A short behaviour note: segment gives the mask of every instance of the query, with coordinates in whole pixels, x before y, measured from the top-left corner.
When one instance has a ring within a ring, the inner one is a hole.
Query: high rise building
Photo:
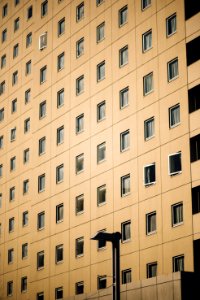
[[[31,299],[39,300],[68,299],[77,295],[97,295],[100,289],[106,291],[112,284],[112,272],[111,245],[102,241],[97,242],[90,239],[97,231],[122,232],[120,273],[122,290],[130,288],[131,284],[154,277],[167,276],[177,271],[200,272],[200,53],[200,16],[199,1],[177,0],[0,0],[0,299]]]

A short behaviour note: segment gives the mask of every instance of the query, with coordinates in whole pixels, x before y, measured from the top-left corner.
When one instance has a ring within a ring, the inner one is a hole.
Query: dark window
[[[106,185],[103,185],[97,188],[97,205],[99,206],[105,203],[106,201]]]
[[[26,63],[25,74],[27,75],[31,74],[31,60]]]
[[[180,173],[182,171],[181,156],[181,152],[177,152],[179,153],[176,153],[169,155],[168,160],[169,158],[169,166],[168,164],[169,170],[169,175],[172,175],[170,176]]]
[[[41,251],[37,253],[37,269],[43,268],[44,266],[44,251]]]
[[[39,104],[39,119],[41,119],[45,117],[46,115],[46,100],[42,102]]]
[[[76,42],[76,56],[77,58],[84,54],[84,38],[82,38]]]
[[[76,242],[76,257],[78,257],[83,256],[84,252],[84,238],[82,237],[78,238],[77,238],[75,242]]]
[[[48,1],[44,1],[41,5],[41,17],[45,16],[47,14],[48,10]]]
[[[13,294],[13,281],[9,281],[8,283],[7,281],[7,296],[12,296]]]
[[[102,276],[98,276],[97,281],[97,288],[100,289],[105,289],[107,286],[107,276],[105,275],[100,275]]]
[[[190,154],[191,162],[193,162],[199,160],[200,160],[200,134],[199,134],[191,138],[190,139]]]
[[[119,10],[119,16],[118,14],[119,21],[119,25],[120,27],[126,23],[127,23],[128,15],[128,7],[127,5],[123,7]]]
[[[84,129],[84,114],[82,114],[76,117],[76,134],[77,134],[81,133]]]
[[[142,10],[143,10],[150,6],[151,4],[151,0],[141,0],[141,2]]]
[[[75,200],[77,202],[75,203],[76,209],[76,215],[80,214],[84,212],[84,196],[83,194],[78,196],[77,196]]]
[[[1,69],[5,67],[6,65],[6,54],[4,54],[1,58]]]
[[[14,217],[13,217],[9,219],[9,233],[14,231]]]
[[[200,239],[195,240],[193,241],[193,245],[194,261],[194,272],[199,273],[200,273],[200,257],[199,252],[200,254]]]
[[[31,90],[32,89],[29,89],[25,91],[25,104],[29,103],[30,102]]]
[[[6,41],[7,37],[7,29],[4,29],[2,32],[2,43]]]
[[[62,300],[63,298],[63,287],[59,287],[55,289],[55,299],[58,300]]]
[[[75,291],[76,295],[83,294],[84,292],[84,283],[82,280],[81,282],[77,282],[75,285]]]
[[[64,52],[60,54],[57,58],[57,70],[59,71],[64,68],[64,56],[65,58]]]
[[[131,221],[129,221],[131,220],[127,221],[121,224],[122,241],[121,239],[122,242],[129,241],[131,238]]]
[[[56,250],[55,263],[57,264],[63,261],[63,245],[58,245],[57,247],[56,245],[56,249],[55,252]]]
[[[97,26],[96,31],[96,35],[97,43],[103,40],[105,36],[105,22],[101,23],[101,24]]]
[[[121,197],[123,197],[129,194],[130,192],[130,174],[128,174],[126,175],[121,177]]]
[[[26,133],[30,131],[30,118],[27,118],[24,122],[24,133]]]
[[[65,29],[65,18],[61,19],[58,23],[58,36],[59,36],[64,33]]]
[[[148,214],[146,214],[146,234],[149,235],[156,232],[156,212],[152,212]]]
[[[188,90],[188,94],[189,108],[189,113],[191,113],[199,109],[200,109],[200,84]]]
[[[62,126],[58,128],[57,131],[57,145],[58,145],[64,142],[64,126]]]
[[[43,138],[39,139],[39,149],[38,154],[41,155],[45,153],[45,149],[46,139],[45,137],[41,137]]]
[[[127,64],[128,62],[128,46],[127,46],[123,47],[123,48],[119,50],[119,67],[121,67]]]
[[[1,109],[0,110],[0,122],[4,120],[4,108],[3,108]]]
[[[78,174],[84,170],[84,154],[79,154],[81,155],[76,156],[76,174]]]
[[[98,6],[104,2],[104,0],[96,0],[96,6]]]
[[[14,257],[14,249],[12,248],[10,249],[8,249],[8,264],[9,264],[13,263]]]
[[[21,280],[21,292],[26,292],[27,290],[27,277],[22,277]]]
[[[200,59],[200,50],[199,52],[200,46],[200,36],[198,36],[198,37],[187,43],[186,46],[187,63],[187,67],[188,66],[192,64]]]
[[[13,86],[18,83],[18,71],[15,71],[12,76],[12,84]]]
[[[151,263],[147,264],[147,278],[151,278],[157,276],[157,262],[153,262],[155,263]]]
[[[17,57],[19,53],[19,46],[18,42],[15,46],[14,44],[13,51],[13,58]]]
[[[172,205],[172,226],[176,226],[183,223],[183,203],[181,203],[183,202]]]
[[[14,20],[14,32],[18,30],[19,29],[20,21],[19,16],[18,18]]]
[[[32,32],[31,32],[27,34],[26,39],[26,47],[28,48],[32,43]]]
[[[200,12],[200,3],[199,1],[195,1],[185,0],[185,18],[186,20],[190,18],[199,12]]]
[[[84,2],[83,2],[77,6],[76,9],[76,21],[80,21],[84,16]]]
[[[26,258],[28,255],[28,244],[26,243],[24,244],[22,244],[22,259]]]
[[[106,113],[106,103],[107,102],[103,101],[97,105],[97,122],[101,121],[101,120],[105,119]]]
[[[62,89],[58,91],[57,94],[57,108],[62,107],[60,106],[64,105],[64,89]]]
[[[23,163],[26,164],[29,160],[29,151],[30,153],[29,148],[28,148],[24,150],[23,155]]]
[[[43,292],[39,292],[38,294],[37,292],[37,300],[44,300],[44,293]]]
[[[181,255],[173,257],[173,272],[177,272],[184,271],[184,255]]]
[[[23,193],[24,195],[28,193],[29,187],[29,180],[27,179],[23,181]]]
[[[44,83],[46,80],[47,66],[45,66],[41,69],[40,70],[40,84]]]
[[[193,188],[192,189],[192,213],[195,214],[200,212],[200,185],[198,186],[197,186]]]
[[[62,164],[56,167],[56,182],[57,184],[63,181],[64,177],[64,164]]]
[[[166,20],[166,29],[167,37],[171,36],[172,35],[176,32],[176,28],[177,24],[175,23],[177,23],[176,18],[176,13],[172,14],[174,15],[169,16]]]
[[[7,3],[3,6],[2,11],[2,17],[3,19],[6,15],[7,17],[8,11],[8,4]]]
[[[39,213],[38,212],[37,219],[37,229],[40,230],[44,228],[45,224],[45,212],[44,211]]]
[[[105,61],[101,62],[101,63],[97,65],[97,82],[103,80],[105,77]]]
[[[80,77],[76,79],[76,95],[77,95],[81,94],[84,90],[84,75],[80,76]]]
[[[106,241],[102,239],[101,241],[101,239],[97,241],[97,246],[98,250],[102,249],[106,247]],[[104,229],[102,230],[98,231],[100,232],[106,232],[106,230]]]
[[[22,213],[22,225],[23,227],[28,225],[28,211],[26,211]]]
[[[11,187],[9,193],[9,200],[12,201],[15,199],[15,187]]]
[[[29,8],[28,6],[27,13],[27,19],[30,19],[32,17],[33,13],[33,8],[31,5]]]
[[[131,269],[125,269],[127,270],[123,270],[122,273],[122,284],[126,284],[131,282],[132,280],[131,276],[132,274]]]
[[[64,207],[63,203],[61,204],[60,204],[56,206],[56,223],[58,223],[62,221],[63,219],[64,211]]]
[[[45,174],[41,174],[43,175],[38,176],[38,192],[41,192],[45,190]]]
[[[155,163],[152,164],[144,167],[144,185],[147,186],[155,183],[156,181]]]
[[[15,100],[12,100],[11,107],[11,113],[13,113],[17,111],[17,99],[13,99]]]

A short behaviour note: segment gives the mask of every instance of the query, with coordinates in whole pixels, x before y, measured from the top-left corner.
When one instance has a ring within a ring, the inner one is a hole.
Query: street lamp
[[[119,232],[111,233],[101,232],[97,232],[92,238],[91,236],[91,240],[105,241],[113,243],[112,244],[112,265],[113,275],[112,273],[113,281],[113,300],[120,300],[120,245],[121,233]]]

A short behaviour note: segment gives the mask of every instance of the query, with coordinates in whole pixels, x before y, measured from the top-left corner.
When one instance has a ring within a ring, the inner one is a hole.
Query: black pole
[[[112,269],[113,285],[113,300],[116,300],[116,261],[115,257],[116,259],[116,253],[115,244],[116,243],[112,242]]]
[[[116,244],[116,252],[115,250],[116,256],[116,297],[117,295],[116,300],[120,300],[120,243],[119,239],[115,242]]]

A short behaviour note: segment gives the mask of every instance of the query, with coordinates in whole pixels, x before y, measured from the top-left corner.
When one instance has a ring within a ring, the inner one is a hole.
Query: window
[[[38,176],[38,191],[39,193],[45,190],[45,174],[41,174],[43,175]]]
[[[76,42],[76,56],[77,58],[84,54],[84,38],[82,38]]]
[[[56,167],[56,182],[57,184],[63,181],[64,177],[64,164],[62,164]]]
[[[9,219],[9,233],[13,232],[14,230],[14,217],[13,217]]]
[[[126,23],[127,23],[128,17],[128,7],[127,5],[123,7],[119,10],[119,25],[120,27]]]
[[[46,80],[47,66],[44,66],[44,67],[40,69],[40,84],[44,83]]]
[[[58,300],[62,300],[63,298],[63,287],[59,287],[55,289],[55,299]]]
[[[199,13],[200,9],[199,6],[199,2],[197,1],[198,2],[194,1],[192,2],[188,0],[186,0],[184,1],[185,7],[185,20],[187,20],[198,13]]]
[[[10,171],[12,171],[16,169],[16,155],[14,158],[13,156],[10,160]]]
[[[84,169],[84,154],[79,154],[81,155],[76,156],[76,174],[77,174],[83,171]]]
[[[20,0],[14,0],[15,7],[16,6],[20,3]]]
[[[29,8],[28,6],[27,13],[27,19],[30,19],[32,17],[33,13],[33,9],[32,4]]]
[[[15,198],[15,187],[11,187],[9,191],[9,201],[13,201]]]
[[[191,138],[190,139],[190,158],[191,162],[196,162],[194,161],[200,160],[200,134],[199,134]]]
[[[24,164],[28,163],[29,159],[29,151],[30,153],[29,148],[28,148],[24,150],[23,155],[23,162]]]
[[[14,257],[14,249],[12,248],[13,249],[9,249],[8,252],[8,264],[9,264],[13,263]]]
[[[84,90],[84,75],[80,76],[80,77],[76,79],[76,95],[77,95],[81,94]]]
[[[105,160],[106,158],[106,144],[105,142],[97,146],[97,163],[99,163]]]
[[[175,175],[181,173],[182,169],[181,158],[181,152],[177,152],[179,153],[170,154],[168,157],[168,161],[169,175]]]
[[[16,32],[19,28],[20,21],[19,16],[18,18],[14,20],[14,32]]]
[[[76,244],[76,257],[78,257],[83,256],[84,252],[84,238],[82,237],[78,238],[77,238],[75,242]]]
[[[105,22],[102,22],[101,24],[97,26],[96,31],[96,35],[97,43],[98,43],[104,39],[105,37]]]
[[[83,2],[77,6],[76,9],[76,20],[77,22],[84,18],[84,2]]]
[[[200,185],[198,186],[197,186],[193,188],[192,189],[192,213],[195,214],[200,212]]]
[[[15,86],[13,85],[17,84],[18,80],[18,71],[15,71],[12,76],[12,85]]]
[[[6,17],[8,13],[8,4],[7,3],[3,6],[2,11],[2,18]]]
[[[76,134],[77,134],[81,133],[84,129],[84,114],[82,114],[76,117]]]
[[[98,122],[105,119],[106,115],[106,103],[107,102],[104,101],[100,102],[97,106],[97,122]]]
[[[142,44],[143,52],[145,52],[150,49],[152,48],[152,30],[150,30],[146,32],[142,35]]]
[[[127,64],[128,62],[128,46],[127,46],[123,47],[123,48],[119,50],[119,67],[121,67]]]
[[[22,226],[24,227],[28,225],[28,211],[26,211],[22,213]]]
[[[100,81],[104,79],[105,77],[105,61],[101,62],[101,63],[97,65],[97,81]]]
[[[98,240],[97,243],[97,249],[100,250],[105,249],[106,245],[106,241],[104,240]],[[106,229],[103,229],[98,232],[106,232]]]
[[[130,131],[128,130],[125,131],[120,134],[120,151],[122,152],[128,149],[129,149],[130,143]]]
[[[29,180],[27,179],[23,181],[23,194],[27,194],[29,189]]]
[[[46,48],[47,46],[47,32],[44,33],[39,36],[39,50],[42,50]]]
[[[6,65],[6,54],[4,54],[1,58],[1,69],[5,67]]]
[[[7,296],[12,296],[13,294],[13,281],[9,281],[8,283],[7,281]]]
[[[0,149],[4,148],[3,147],[4,137],[3,135],[1,136],[0,137]]]
[[[47,15],[48,9],[48,1],[43,1],[41,4],[41,17],[45,17],[43,16]]]
[[[103,185],[97,188],[97,205],[100,206],[101,206],[101,205],[106,203],[106,185]]]
[[[104,1],[105,0],[96,0],[96,4],[97,6],[101,5]]]
[[[168,37],[175,33],[176,31],[176,13],[170,16],[166,19],[166,27],[167,37]]]
[[[180,125],[180,104],[176,104],[175,106],[169,108],[169,127],[172,128],[178,125],[179,123]]]
[[[196,86],[195,86],[192,88],[188,90],[188,94],[189,106],[189,113],[191,113],[199,109],[200,109],[200,103],[199,99],[200,89],[200,84]]]
[[[130,174],[128,174],[126,175],[121,177],[121,197],[123,197],[129,194],[130,192]]]
[[[5,81],[4,81],[0,83],[0,95],[2,95],[5,91]]]
[[[27,291],[27,277],[22,277],[21,280],[21,292],[23,293]]]
[[[28,48],[32,43],[32,32],[31,32],[27,34],[26,39],[26,48]]]
[[[19,52],[19,44],[15,44],[17,45],[14,45],[13,50],[13,58],[16,58],[18,56]]]
[[[3,164],[1,164],[0,167],[0,177],[4,176],[3,175]]]
[[[156,181],[155,163],[153,163],[144,167],[144,185],[147,186],[154,184]]]
[[[45,153],[46,138],[47,137],[41,137],[43,138],[39,139],[39,155],[41,155]]]
[[[42,292],[38,293],[37,294],[37,300],[44,300],[44,293]]]
[[[12,100],[11,105],[11,113],[13,113],[17,111],[17,99],[13,99],[15,100]]]
[[[41,251],[37,253],[37,269],[40,269],[44,267],[44,251]]]
[[[154,72],[150,73],[143,77],[143,92],[144,96],[149,94],[149,93],[153,91],[153,73]]]
[[[146,234],[148,235],[156,232],[156,212],[153,212],[146,214]]]
[[[154,263],[148,263],[147,266],[147,278],[149,278],[156,277],[157,275],[157,262],[152,262]]]
[[[131,282],[132,280],[132,275],[131,277],[132,274],[131,269],[125,269],[127,270],[122,270],[122,284],[126,284]]]
[[[183,223],[183,203],[181,203],[183,202],[172,205],[172,224],[173,228],[175,226]]]
[[[63,203],[56,206],[56,223],[58,223],[62,221],[63,220],[64,208]]]
[[[144,121],[144,136],[145,140],[147,140],[153,137],[154,135],[154,117],[151,117],[151,118]]]
[[[105,289],[107,286],[107,276],[105,275],[100,275],[102,276],[98,276],[97,279],[97,286],[98,290],[101,289]]]
[[[25,91],[25,104],[29,103],[30,102],[31,90],[32,89],[29,89]]]
[[[173,257],[173,272],[177,272],[184,271],[184,255],[181,255]]]
[[[39,104],[39,119],[41,119],[45,117],[46,115],[46,100],[42,102]]]
[[[2,43],[6,41],[7,37],[7,29],[4,29],[2,32]]]
[[[150,6],[151,4],[151,0],[141,0],[142,4],[142,10],[143,10]]]
[[[198,49],[200,42],[200,36],[199,36],[195,38],[186,44],[186,52],[187,62],[187,66],[189,66],[194,63],[200,59],[200,55]]]
[[[45,212],[44,211],[39,213],[38,212],[37,219],[37,229],[40,230],[44,228],[45,224]]]
[[[63,245],[58,245],[57,247],[56,245],[55,253],[56,251],[55,262],[57,264],[63,261]]]
[[[76,201],[75,205],[76,209],[76,215],[78,215],[84,212],[84,196],[83,194],[78,196],[77,196],[75,200]]]
[[[2,201],[3,197],[2,193],[0,193],[0,209],[2,206]],[[1,226],[0,227],[0,235],[1,233]],[[0,224],[1,225],[1,222]]]
[[[27,118],[24,122],[24,133],[26,133],[30,131],[30,118]]]
[[[16,127],[14,128],[12,128],[10,132],[10,140],[11,142],[15,140],[16,138]]]
[[[127,221],[121,224],[122,242],[129,241],[131,238],[131,221],[129,221],[131,220]]]
[[[26,67],[25,74],[27,75],[31,74],[31,60],[26,63]]]
[[[168,62],[167,66],[168,74],[168,82],[169,82],[174,79],[177,78],[178,74],[178,58],[176,58],[174,59],[169,62]]]
[[[83,294],[84,292],[84,282],[82,281],[78,282],[76,282],[75,287],[75,291],[76,295]]]
[[[0,110],[0,122],[4,120],[4,108],[3,108],[1,109]]]
[[[64,68],[64,52],[60,54],[57,58],[57,70],[59,71]]]
[[[64,126],[62,126],[58,128],[57,131],[57,145],[62,144],[64,141]]]
[[[65,29],[65,18],[62,18],[58,23],[58,36],[62,35],[64,33]]]
[[[58,91],[57,94],[57,108],[58,108],[64,105],[64,89],[62,89]]]

